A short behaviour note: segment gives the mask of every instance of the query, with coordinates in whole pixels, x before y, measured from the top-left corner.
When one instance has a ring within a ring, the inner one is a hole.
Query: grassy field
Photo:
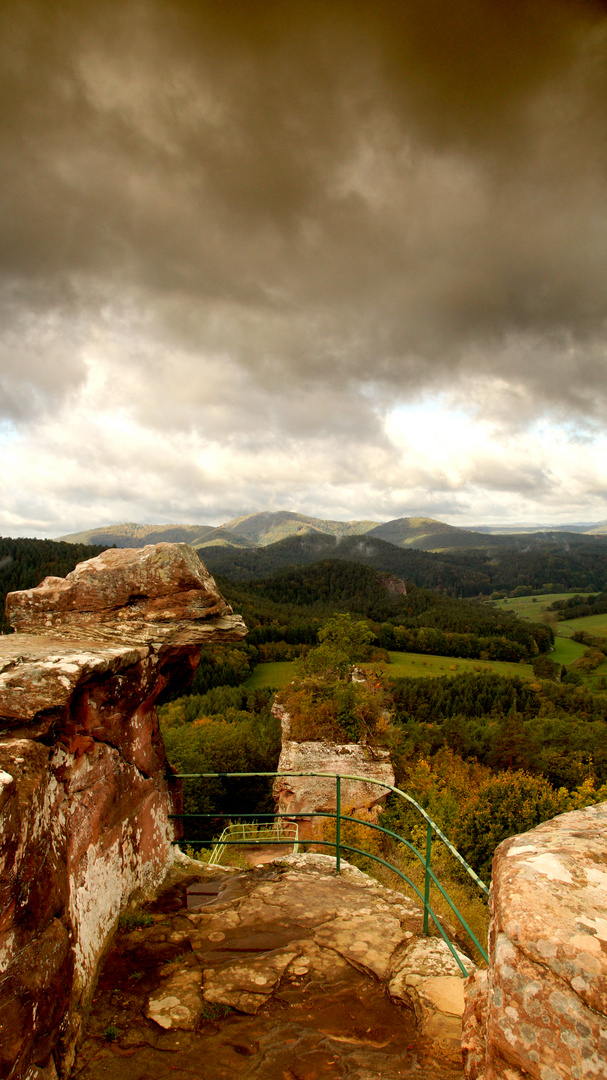
[[[531,665],[496,661],[483,661],[399,652],[389,652],[391,663],[377,663],[361,666],[383,671],[388,677],[395,678],[406,676],[419,677],[438,677],[471,671],[482,671],[491,670],[497,673],[510,676],[514,674],[525,677],[534,677]],[[278,689],[286,685],[293,678],[294,666],[292,661],[258,664],[245,684],[247,688],[273,687]]]
[[[378,663],[361,666],[381,670],[388,678],[411,677],[441,677],[472,671],[476,672],[490,670],[506,676],[534,677],[531,665],[498,661],[485,661],[401,652],[389,652],[390,663]],[[607,636],[607,614],[592,616],[555,624],[555,647],[549,658],[560,664],[569,667],[585,653],[585,646],[570,639],[576,629],[584,629],[598,636]],[[246,684],[247,688],[270,687],[279,689],[289,683],[294,677],[294,663],[289,661],[258,664]],[[547,605],[570,594],[560,594],[536,597],[537,603],[533,603],[534,597],[524,597],[509,601],[498,601],[497,605],[533,621],[542,621]],[[607,678],[607,661],[589,675],[583,674],[583,682],[593,689],[602,689],[601,682]]]
[[[607,636],[607,613],[597,615],[592,615],[570,620],[559,624],[559,629],[566,629],[572,633],[578,630],[583,630],[595,636]]]
[[[583,647],[577,652],[574,647],[570,652],[565,648],[560,638],[569,638],[577,630],[584,630],[596,636],[607,636],[607,614],[593,615],[575,619],[557,621],[558,612],[549,612],[547,607],[555,601],[569,598],[572,592],[505,599],[495,602],[495,606],[530,621],[543,622],[549,620],[555,633],[557,650],[552,658],[564,664],[570,663],[582,655]],[[572,647],[577,643],[571,643]]]
[[[288,684],[294,677],[294,665],[293,661],[285,661],[281,662],[271,662],[258,664],[254,669],[252,674],[246,682],[245,686],[250,689],[255,689],[265,687],[269,687],[279,689]]]
[[[374,665],[382,668],[389,677],[437,677],[473,671],[489,671],[508,676],[516,675],[528,677],[533,677],[532,665],[497,661],[485,661],[401,652],[389,652],[391,664]]]
[[[577,642],[573,641],[568,637],[559,634],[555,639],[554,651],[549,654],[552,660],[565,666],[571,665],[573,662],[581,657],[585,651],[585,646]]]
[[[493,603],[495,607],[516,615],[521,618],[537,622],[543,622],[546,614],[556,617],[558,613],[547,611],[549,605],[558,600],[566,600],[574,593],[556,593],[551,594],[501,599]]]

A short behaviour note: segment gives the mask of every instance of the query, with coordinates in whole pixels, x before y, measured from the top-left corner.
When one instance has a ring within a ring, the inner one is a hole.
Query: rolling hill
[[[518,547],[512,544],[491,550],[481,548],[439,553],[399,547],[375,536],[333,537],[312,533],[254,549],[205,548],[201,555],[210,572],[236,581],[262,579],[288,567],[309,565],[326,559],[358,562],[423,587],[442,590],[461,596],[489,595],[498,590],[510,591],[520,585],[531,586],[537,590],[550,585],[552,592],[590,588],[599,592],[607,586],[607,538],[584,538],[576,545],[559,533],[559,542],[530,543],[527,535]]]
[[[376,527],[378,523],[373,521],[340,521],[320,519],[289,511],[279,511],[275,512],[263,512],[241,516],[225,523],[223,529],[232,531],[246,538],[255,546],[265,546],[293,536],[315,533],[338,536],[347,536],[364,534]]]
[[[162,541],[188,543],[198,549],[213,547],[233,549],[249,549],[264,548],[291,538],[317,536],[338,541],[364,536],[386,542],[397,547],[439,553],[478,549],[489,551],[500,549],[531,550],[539,545],[588,544],[598,536],[605,535],[605,528],[599,523],[592,527],[595,531],[580,532],[576,525],[569,531],[563,528],[549,530],[504,532],[477,531],[453,526],[435,519],[420,517],[404,517],[381,523],[365,520],[343,521],[316,518],[289,511],[276,511],[244,515],[233,519],[220,526],[176,524],[154,525],[127,523],[88,530],[59,537],[67,542],[123,547],[137,547]]]
[[[367,534],[402,547],[412,547],[422,550],[438,552],[463,548],[487,546],[495,542],[493,537],[450,525],[434,519],[419,517],[402,517],[374,527]]]
[[[511,536],[517,534],[547,534],[567,532],[589,536],[599,536],[607,534],[607,521],[593,523],[583,522],[570,523],[566,525],[520,524],[507,526],[491,525],[476,525],[471,527],[473,531],[490,535]]]
[[[140,547],[161,542],[184,542],[196,547],[227,544],[233,547],[247,547],[251,544],[246,538],[224,528],[205,525],[194,525],[172,524],[156,525],[129,523],[124,523],[103,527],[95,528],[57,538],[66,542],[121,547]]]

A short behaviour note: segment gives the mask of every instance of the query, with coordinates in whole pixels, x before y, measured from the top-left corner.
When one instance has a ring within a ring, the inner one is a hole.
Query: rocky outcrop
[[[64,579],[49,576],[36,588],[9,594],[6,603],[8,621],[17,631],[55,637],[63,641],[70,639],[119,642],[129,644],[186,646],[198,645],[207,640],[233,641],[242,637],[246,631],[241,617],[234,614],[194,550],[186,544],[159,543],[139,549],[111,549],[80,565]]]
[[[467,986],[463,1045],[466,1076],[471,1080],[519,1080],[530,1077],[540,1080],[579,1080],[607,1077],[607,802],[587,809],[562,815],[525,834],[505,841],[497,850],[493,866],[489,972],[477,973]]]
[[[155,701],[175,670],[195,666],[203,641],[244,636],[243,621],[231,612],[194,552],[183,545],[161,544],[143,549],[112,551],[81,565],[65,579],[47,578],[39,588],[9,595],[7,608],[20,633],[0,638],[0,826],[3,838],[0,875],[0,1076],[31,1080],[68,1072],[101,957],[122,909],[135,892],[152,890],[163,877],[171,857],[172,811],[169,772],[157,723]]]
[[[274,704],[272,711],[280,720],[282,728],[282,748],[277,771],[292,773],[321,773],[360,777],[394,786],[394,774],[390,759],[389,751],[356,743],[338,744],[325,741],[296,742],[290,739],[290,720],[288,712],[279,704]],[[279,812],[291,815],[299,820],[299,839],[322,838],[323,828],[322,819],[306,818],[306,814],[328,811],[334,813],[336,808],[336,782],[333,776],[294,776],[280,777],[275,781],[274,792]],[[341,783],[341,809],[344,814],[366,812],[375,819],[389,791],[376,783],[345,779]]]
[[[162,1080],[171,1068],[214,1080],[224,1077],[272,1080],[336,1076],[346,1080],[397,1080],[405,1076],[461,1080],[459,1032],[463,979],[445,945],[434,938],[422,938],[423,914],[419,905],[344,862],[337,877],[333,857],[306,853],[279,858],[274,863],[244,873],[185,861],[173,869],[161,896],[146,907],[152,926],[118,936],[102,974],[87,1032],[76,1062],[77,1075],[95,1080],[124,1075]],[[100,1037],[108,1024],[115,1025],[117,1041],[100,1052]]]
[[[388,751],[357,744],[334,744],[322,742],[283,743],[278,772],[310,772],[367,777],[390,785],[394,785],[394,775]],[[291,776],[278,778],[275,784],[275,794],[278,799],[279,811],[301,819],[311,812],[336,811],[336,783],[334,777]],[[378,811],[387,796],[387,790],[375,783],[343,779],[341,783],[341,812],[351,814],[357,811]],[[300,829],[300,837],[305,838],[304,832]]]

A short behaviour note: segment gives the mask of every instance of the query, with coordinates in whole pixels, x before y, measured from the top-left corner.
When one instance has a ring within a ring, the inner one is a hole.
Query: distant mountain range
[[[567,526],[518,525],[510,527],[481,525],[473,529],[460,528],[434,519],[421,517],[404,517],[381,523],[366,520],[346,522],[315,518],[289,511],[278,511],[242,515],[219,526],[170,524],[156,525],[126,523],[69,534],[59,538],[68,542],[123,547],[138,547],[162,541],[190,543],[194,548],[259,549],[290,538],[313,536],[331,537],[339,545],[340,540],[364,535],[399,547],[441,553],[465,549],[495,550],[514,546],[521,550],[527,545],[545,544],[582,543],[587,538],[607,536],[607,522],[577,523]]]
[[[607,520],[596,523],[572,523],[565,525],[516,524],[511,526],[479,525],[473,526],[472,529],[477,532],[494,535],[519,535],[528,533],[565,532],[596,536],[607,535]]]

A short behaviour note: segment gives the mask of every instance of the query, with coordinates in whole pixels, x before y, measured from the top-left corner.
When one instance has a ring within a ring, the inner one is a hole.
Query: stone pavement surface
[[[334,858],[321,855],[290,855],[246,872],[201,865],[185,859],[172,871],[161,893],[146,909],[152,925],[118,933],[101,974],[85,1035],[74,1065],[71,1080],[153,1080],[170,1075],[217,1080],[232,1078],[268,1080],[395,1080],[411,1076],[419,1080],[455,1080],[462,1077],[460,1046],[463,978],[441,938],[421,938],[422,910],[401,894],[385,888],[355,868],[343,863],[341,875],[334,874]]]

